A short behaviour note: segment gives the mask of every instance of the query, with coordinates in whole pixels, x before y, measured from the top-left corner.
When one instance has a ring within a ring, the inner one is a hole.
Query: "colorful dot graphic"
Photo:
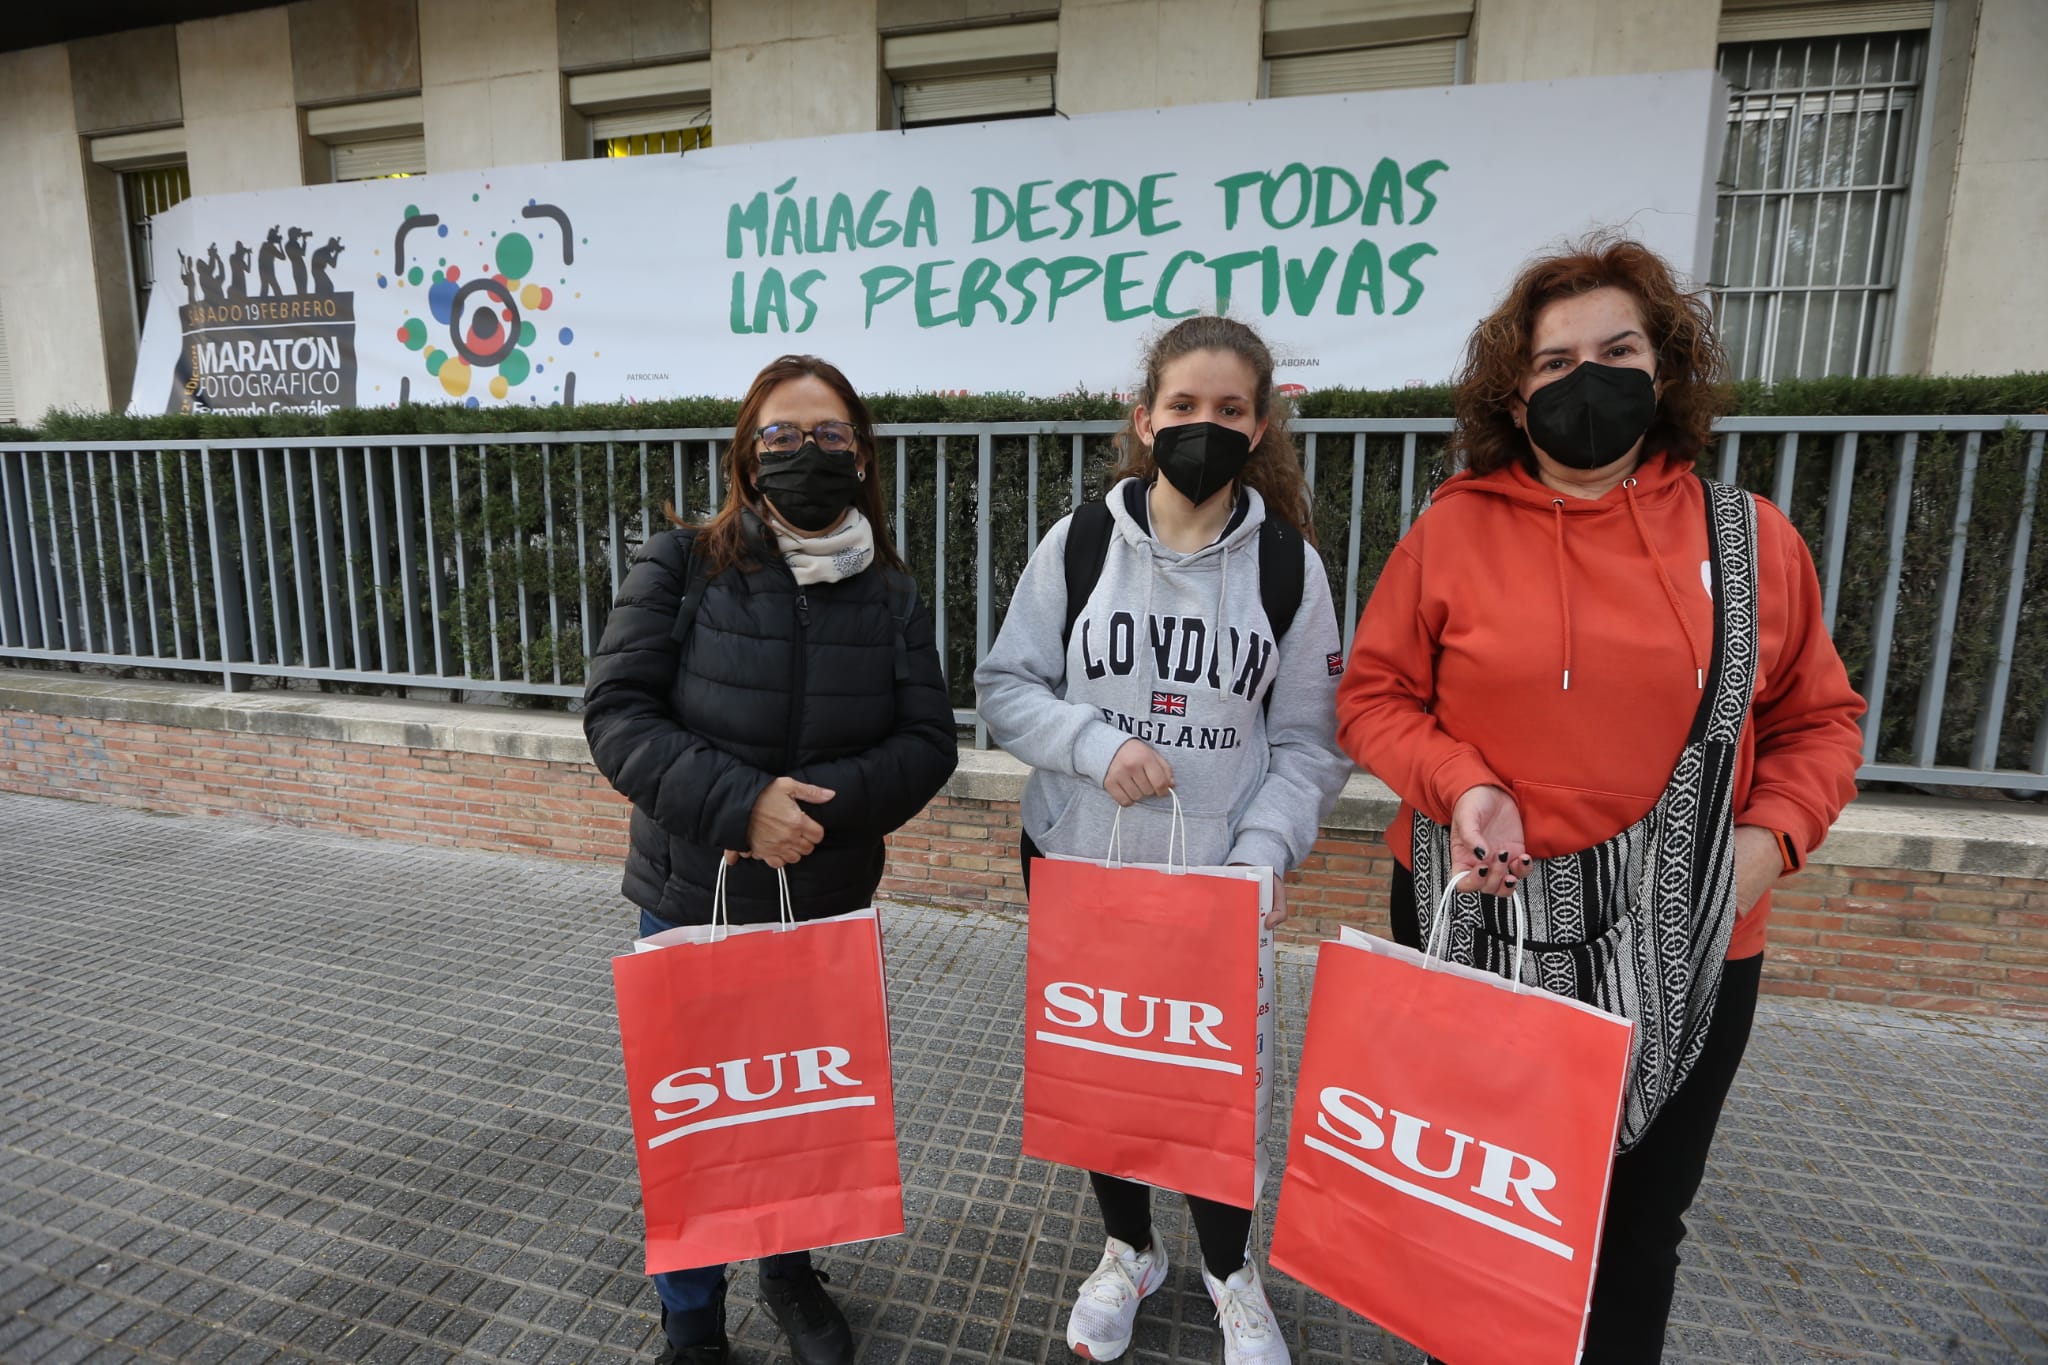
[[[509,401],[542,370],[531,350],[544,338],[569,348],[575,332],[567,326],[545,327],[538,315],[556,307],[556,289],[533,277],[542,253],[558,254],[544,233],[532,232],[533,221],[521,211],[491,227],[500,209],[486,204],[484,219],[463,224],[464,213],[448,215],[441,205],[408,204],[404,213],[408,220],[438,211],[454,221],[434,223],[436,239],[448,239],[456,226],[484,257],[463,268],[442,255],[435,266],[398,264],[397,270],[377,276],[381,288],[424,288],[425,307],[405,310],[407,317],[394,329],[398,343],[419,356],[423,369],[448,397],[476,408],[485,394],[493,401]],[[486,183],[482,192],[472,192],[470,203],[482,204],[492,187]],[[572,370],[577,357],[572,352],[559,358]],[[528,388],[529,402],[545,401]],[[539,202],[528,197],[522,205],[532,207]]]

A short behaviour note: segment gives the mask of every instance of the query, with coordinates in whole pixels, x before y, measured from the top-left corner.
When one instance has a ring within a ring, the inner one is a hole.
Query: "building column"
[[[80,140],[77,132],[68,52],[63,45],[53,45],[0,55],[0,180],[13,187],[9,211],[0,215],[0,322],[6,329],[16,410],[23,423],[37,424],[51,407],[106,411],[111,405]]]
[[[2043,225],[2048,223],[2048,90],[2040,76],[2041,64],[2048,55],[2048,7],[2035,0],[1982,0],[1969,74],[1936,308],[1929,370],[1937,374],[1994,374],[2048,370],[2048,274],[2041,269]]]
[[[1720,5],[1702,0],[1484,0],[1475,8],[1469,65],[1474,83],[1550,80],[1590,76],[1715,68]]]
[[[564,159],[564,106],[555,0],[418,0],[418,24],[427,166],[429,173],[556,161]]]
[[[1064,0],[1060,9],[1055,100],[1060,111],[1070,114],[1252,100],[1259,96],[1263,36],[1260,0]]]
[[[720,147],[797,137],[873,131],[882,126],[881,113],[888,90],[883,76],[877,0],[713,0],[711,36],[712,121]]]
[[[281,6],[226,17],[180,23],[176,30],[187,161],[194,196],[303,185],[303,138],[294,89],[288,11]]]

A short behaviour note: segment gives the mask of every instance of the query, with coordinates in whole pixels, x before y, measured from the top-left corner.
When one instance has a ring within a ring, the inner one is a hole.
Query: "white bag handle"
[[[1452,874],[1438,903],[1429,940],[1425,947],[1425,970],[1430,969],[1430,962],[1443,956],[1448,950],[1450,907],[1460,881],[1469,876],[1477,875],[1470,869],[1464,869]],[[1512,984],[1518,994],[1524,989],[1521,977],[1524,954],[1524,938],[1527,913],[1522,894],[1518,889],[1508,892],[1515,927],[1515,950],[1512,968]]]
[[[713,931],[710,941],[721,942],[731,931],[726,887],[729,865],[721,855],[716,876],[711,927]],[[792,901],[785,869],[777,868],[780,913],[778,932],[796,927]]]
[[[1165,870],[1176,875],[1185,874],[1189,866],[1188,838],[1182,806],[1176,792],[1169,788],[1168,795],[1173,803]],[[1108,867],[1117,868],[1122,866],[1120,822],[1125,807],[1119,806],[1113,819],[1107,852],[1104,861]],[[1179,842],[1180,860],[1177,870],[1174,864],[1174,842],[1177,834]]]

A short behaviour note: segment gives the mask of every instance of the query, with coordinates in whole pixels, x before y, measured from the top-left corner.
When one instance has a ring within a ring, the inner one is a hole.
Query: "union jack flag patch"
[[[1150,712],[1156,715],[1185,716],[1187,712],[1187,694],[1178,694],[1154,690],[1151,696]]]
[[[1325,656],[1329,676],[1339,676],[1344,670],[1344,660],[1341,653],[1330,653]]]

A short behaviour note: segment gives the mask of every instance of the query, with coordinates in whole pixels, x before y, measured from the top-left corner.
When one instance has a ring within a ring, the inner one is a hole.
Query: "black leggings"
[[[1245,1266],[1254,1211],[1188,1194],[1188,1206],[1208,1273],[1221,1281]],[[1100,1172],[1089,1172],[1107,1234],[1142,1252],[1152,1241],[1151,1187]],[[1029,889],[1031,860],[1040,854],[1027,832],[1021,836],[1020,852],[1026,889]]]
[[[1582,1365],[1651,1365],[1660,1360],[1680,1262],[1678,1248],[1686,1232],[1684,1217],[1700,1187],[1715,1129],[1750,1035],[1764,961],[1760,954],[1727,962],[1709,1026],[1706,1046],[1685,1080],[1667,1102],[1640,1143],[1615,1158]],[[1409,947],[1421,947],[1413,874],[1396,862],[1389,909],[1394,938]]]

